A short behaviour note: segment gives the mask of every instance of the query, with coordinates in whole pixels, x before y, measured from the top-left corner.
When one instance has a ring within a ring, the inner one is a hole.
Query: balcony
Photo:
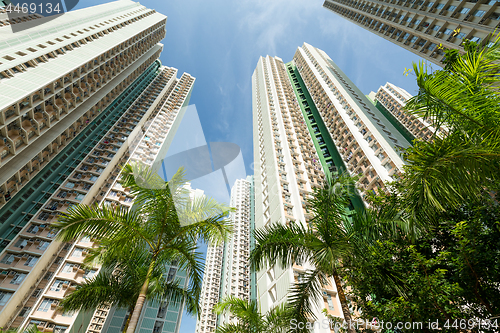
[[[16,149],[16,150],[20,148],[24,145],[24,133],[22,133],[16,128],[15,128],[8,131],[8,136],[10,140],[12,140],[13,143]]]
[[[11,154],[11,148],[10,144],[5,142],[6,140],[5,138],[5,141],[0,138],[0,156],[2,161],[6,158]]]

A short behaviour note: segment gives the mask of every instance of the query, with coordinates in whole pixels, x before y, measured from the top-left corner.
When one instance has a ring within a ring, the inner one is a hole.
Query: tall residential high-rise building
[[[250,271],[249,256],[251,241],[251,233],[254,221],[253,210],[254,201],[253,196],[253,176],[249,176],[245,179],[237,179],[231,190],[230,207],[234,207],[237,211],[230,213],[230,219],[233,226],[233,233],[225,243],[217,246],[212,245],[208,247],[202,290],[201,305],[201,314],[196,326],[196,333],[203,333],[214,332],[218,326],[229,322],[233,323],[236,319],[226,313],[218,317],[213,311],[215,305],[224,297],[233,296],[245,300],[250,300],[255,292],[255,281]]]
[[[488,39],[500,23],[500,9],[496,1],[478,1],[474,0],[462,1],[428,0],[399,0],[395,1],[363,0],[325,0],[323,6],[356,24],[432,62],[441,66],[444,55],[443,51],[439,46],[449,49],[463,50],[462,41],[466,39],[480,43],[489,43]]]
[[[249,258],[253,217],[251,199],[252,201],[253,176],[249,176],[245,179],[237,179],[231,190],[231,194],[230,207],[236,208],[235,212],[231,213],[231,220],[233,227],[233,232],[229,239],[224,245],[220,298],[231,296],[245,300],[250,300],[251,288],[251,282]],[[218,325],[229,323],[235,323],[234,319],[227,312],[218,318]]]
[[[47,166],[86,127],[93,124],[97,115],[114,101],[141,73],[159,57],[162,47],[159,43],[165,36],[165,16],[132,1],[118,1],[67,13],[36,27],[12,34],[7,26],[0,27],[0,111],[0,209],[0,234],[4,241],[10,241],[20,225],[26,221],[29,204],[40,183],[23,191],[25,185],[35,179],[42,182],[54,172],[48,172]],[[16,23],[22,25],[28,22]]]
[[[291,62],[285,63],[278,57],[261,57],[252,76],[254,139],[255,187],[255,227],[260,228],[272,223],[300,223],[306,226],[311,216],[306,209],[305,203],[313,188],[322,185],[325,173],[347,171],[352,174],[360,175],[359,186],[361,196],[384,188],[384,183],[392,181],[395,174],[402,171],[403,161],[397,149],[409,147],[409,143],[401,134],[361,92],[323,51],[305,43],[296,52]],[[257,273],[258,298],[263,312],[287,300],[290,284],[301,280],[308,267],[308,263],[297,263],[291,267],[268,267]],[[322,309],[326,309],[332,316],[343,317],[334,281],[330,280],[323,288],[323,300],[314,312],[319,320],[325,319]],[[353,195],[350,208],[364,205],[359,197]]]
[[[198,333],[202,333],[215,332],[217,325],[217,316],[213,311],[214,307],[219,301],[221,284],[221,280],[223,253],[224,244],[220,244],[217,246],[213,245],[209,245],[207,249],[201,296],[199,301],[200,307],[200,314],[197,320],[195,332]]]
[[[44,332],[101,332],[107,317],[113,324],[114,316],[108,316],[109,308],[98,309],[93,313],[61,313],[57,306],[58,302],[84,280],[98,273],[100,267],[81,267],[87,249],[93,246],[91,240],[84,237],[73,244],[60,242],[55,239],[56,231],[50,227],[60,213],[74,205],[98,203],[129,206],[134,198],[117,183],[121,165],[131,159],[152,165],[164,156],[180,122],[191,94],[194,78],[187,74],[177,78],[177,69],[162,66],[158,59],[163,46],[159,43],[165,35],[165,16],[132,1],[122,0],[68,13],[30,29],[8,34],[0,26],[0,97],[0,120],[2,160],[0,166],[1,189],[0,226],[1,247],[0,258],[0,327],[24,327],[28,324],[35,324]],[[173,317],[180,319],[182,304],[169,304],[164,310],[165,316],[152,321],[157,332],[177,332],[179,322],[171,323]],[[152,310],[144,311],[140,326],[150,327]],[[172,265],[168,274],[185,280],[185,274]]]
[[[404,109],[408,100],[413,97],[412,95],[402,88],[388,82],[386,84],[380,87],[376,93],[373,91],[367,96],[371,101],[386,117],[390,122],[396,125],[396,127],[407,140],[411,142],[416,138],[424,140],[429,140],[437,130],[427,121],[423,118],[410,113]]]

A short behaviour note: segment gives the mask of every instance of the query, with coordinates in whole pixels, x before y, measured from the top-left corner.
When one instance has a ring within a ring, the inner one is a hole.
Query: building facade
[[[29,218],[21,212],[29,211],[26,206],[40,185],[32,186],[19,195],[27,183],[37,178],[42,181],[52,174],[46,166],[88,126],[94,124],[95,118],[119,96],[160,54],[162,46],[159,42],[165,35],[166,17],[131,1],[110,3],[69,13],[35,28],[11,34],[8,27],[0,27],[0,73],[0,83],[2,87],[0,94],[0,170],[0,232],[3,242],[1,246],[5,248],[5,241],[10,241],[20,227]],[[16,215],[15,207],[24,206]]]
[[[375,0],[371,1],[357,0],[325,0],[323,6],[329,10],[378,35],[436,64],[441,66],[444,55],[442,48],[463,50],[462,41],[466,39],[480,43],[489,43],[489,37],[498,26],[500,22],[500,9],[496,1],[478,1],[474,0],[464,1],[424,0]]]
[[[176,69],[162,66],[158,59],[163,46],[159,43],[165,35],[165,16],[132,1],[124,0],[71,12],[34,28],[11,34],[5,34],[0,26],[0,86],[0,127],[2,138],[1,184],[0,231],[1,242],[0,263],[0,327],[22,327],[35,323],[43,332],[100,332],[105,324],[109,329],[121,320],[115,309],[102,308],[90,313],[61,313],[57,303],[84,280],[98,273],[100,267],[81,267],[87,249],[93,246],[91,240],[84,237],[73,244],[63,244],[55,239],[57,232],[50,227],[60,213],[74,205],[95,203],[130,206],[134,198],[118,184],[121,165],[132,160],[152,165],[163,157],[171,142],[189,101],[195,78],[185,73],[178,79]],[[178,332],[183,304],[147,304],[141,318],[140,329],[158,332]],[[185,273],[172,266],[168,274],[186,283]]]
[[[249,257],[251,242],[251,233],[253,222],[253,177],[249,176],[245,179],[237,179],[231,190],[230,206],[237,210],[229,215],[233,228],[233,232],[228,240],[223,244],[216,246],[208,246],[202,290],[201,305],[201,315],[197,322],[196,333],[203,333],[214,332],[218,326],[235,321],[233,317],[228,314],[224,314],[218,317],[213,311],[215,305],[224,297],[233,296],[245,300],[251,299],[253,281],[250,270]]]
[[[346,171],[353,175],[361,175],[358,184],[361,197],[373,191],[383,190],[385,182],[392,181],[394,175],[402,171],[403,161],[397,149],[409,147],[409,143],[383,115],[358,89],[324,52],[306,43],[298,48],[291,62],[285,63],[278,57],[261,57],[252,78],[253,102],[255,185],[255,227],[260,228],[272,223],[306,223],[311,216],[304,205],[313,188],[322,185],[325,173]],[[269,267],[257,273],[257,292],[262,311],[266,311],[286,300],[290,285],[300,280],[309,267],[307,263],[297,263],[291,267]],[[333,316],[343,317],[334,282],[332,279],[323,289],[323,299],[315,312],[319,320],[324,319],[323,309]],[[364,205],[358,196],[352,196],[350,208]]]
[[[233,232],[228,241],[224,245],[222,271],[221,280],[222,278],[220,298],[222,299],[230,296],[249,301],[251,292],[251,282],[249,258],[253,216],[252,209],[251,198],[253,183],[253,176],[249,176],[245,179],[237,179],[231,190],[231,194],[230,207],[236,208],[235,212],[231,213],[231,220],[233,227]],[[235,323],[234,319],[227,312],[218,318],[218,325],[229,323]]]
[[[407,140],[411,142],[416,138],[423,140],[431,140],[434,135],[440,135],[441,132],[446,133],[446,129],[443,125],[438,131],[425,119],[419,116],[411,114],[404,109],[408,100],[413,97],[412,95],[402,88],[388,82],[386,84],[380,87],[376,93],[372,91],[367,97],[386,117],[400,132]]]
[[[223,252],[224,245],[222,244],[216,246],[212,245],[208,246],[204,272],[201,296],[200,301],[200,315],[197,320],[195,333],[202,333],[215,332],[217,325],[217,316],[213,311],[214,307],[219,301],[220,297],[222,268]]]

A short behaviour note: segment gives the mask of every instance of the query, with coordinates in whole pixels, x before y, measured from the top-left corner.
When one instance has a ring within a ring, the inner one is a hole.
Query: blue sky
[[[411,93],[415,93],[416,87],[414,76],[403,76],[403,71],[421,58],[353,24],[322,7],[323,0],[179,0],[143,0],[142,4],[168,16],[166,37],[163,42],[165,46],[160,59],[164,65],[178,68],[180,73],[187,72],[196,77],[191,103],[196,105],[196,111],[188,113],[180,127],[172,148],[178,150],[183,144],[190,147],[209,142],[233,142],[241,147],[243,161],[238,161],[239,171],[232,173],[244,176],[243,163],[246,167],[246,174],[252,174],[251,165],[253,158],[252,135],[251,77],[260,56],[279,56],[286,62],[291,60],[298,46],[306,42],[325,51],[361,90],[365,94],[377,89],[388,81],[405,89]],[[214,197],[224,200],[228,198],[225,186],[210,185],[210,181],[193,183]],[[195,320],[184,316],[181,333],[194,332]],[[76,8],[92,6],[104,1],[82,0]],[[197,135],[193,136],[193,122],[197,127]]]

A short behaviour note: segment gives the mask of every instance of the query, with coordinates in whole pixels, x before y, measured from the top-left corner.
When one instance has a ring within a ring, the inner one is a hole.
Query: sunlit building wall
[[[60,213],[74,205],[92,203],[130,205],[134,198],[117,183],[121,165],[131,159],[149,164],[164,156],[181,120],[195,79],[186,73],[176,79],[177,69],[161,66],[158,58],[163,46],[159,42],[165,35],[166,17],[137,3],[126,0],[66,13],[59,18],[13,35],[2,32],[9,27],[0,27],[0,52],[5,54],[0,62],[1,98],[0,128],[4,146],[0,168],[3,181],[0,214],[2,245],[0,257],[0,326],[6,328],[36,324],[40,330],[47,332],[101,332],[111,309],[105,308],[89,313],[62,313],[57,303],[80,283],[98,273],[99,267],[82,267],[83,260],[93,242],[86,237],[73,244],[63,244],[55,239],[57,232],[50,227]],[[177,332],[183,304],[170,304],[162,318],[152,321],[156,332]],[[152,316],[144,311],[140,325],[149,326]],[[185,274],[171,267],[172,277],[185,279]],[[148,304],[155,308],[158,314],[160,305]]]
[[[464,1],[422,0],[395,0],[375,1],[353,0],[325,0],[323,6],[329,10],[389,41],[430,61],[441,66],[444,56],[443,48],[463,51],[463,40],[467,39],[479,43],[486,44],[490,43],[489,37],[498,26],[500,21],[500,9],[497,1],[478,1],[474,0]]]
[[[237,179],[231,190],[230,206],[237,210],[229,215],[233,228],[233,232],[224,244],[215,246],[209,246],[207,251],[206,266],[203,283],[202,296],[200,301],[201,307],[201,314],[196,326],[196,333],[202,333],[215,332],[217,327],[230,322],[234,323],[235,319],[227,313],[218,317],[213,311],[216,304],[225,297],[232,296],[245,300],[250,300],[252,291],[252,281],[249,260],[251,237],[251,232],[253,224],[253,177],[249,176],[245,179]]]
[[[363,206],[361,198],[368,193],[383,190],[386,182],[392,181],[395,174],[402,171],[403,161],[397,149],[409,147],[409,143],[383,115],[358,89],[324,52],[306,43],[298,48],[291,62],[285,63],[278,57],[261,57],[252,78],[253,97],[254,151],[255,175],[255,222],[257,229],[273,223],[302,223],[305,227],[311,216],[304,205],[313,188],[323,185],[324,173],[348,172],[353,175],[361,175],[358,184],[360,196],[353,195],[349,209]],[[308,263],[296,263],[291,267],[271,266],[257,273],[257,291],[261,308],[264,312],[287,300],[290,286],[303,278],[306,271],[310,267]],[[332,316],[343,317],[334,281],[330,280],[328,284],[323,286],[323,298],[314,312],[319,321],[324,319],[323,308]]]

